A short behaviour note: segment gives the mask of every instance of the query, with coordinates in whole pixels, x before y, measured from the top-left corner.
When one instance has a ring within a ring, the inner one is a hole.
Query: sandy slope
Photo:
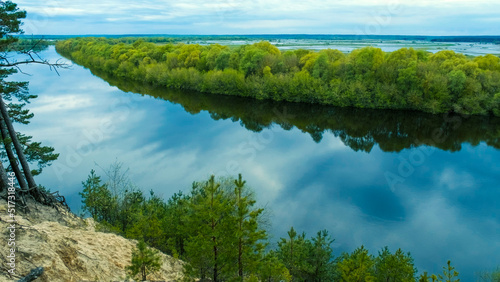
[[[41,266],[45,267],[45,273],[35,281],[122,281],[126,279],[125,267],[130,264],[132,250],[137,242],[112,234],[95,231],[95,223],[90,219],[84,220],[66,211],[61,214],[54,209],[36,205],[29,214],[21,214],[18,210],[15,241],[17,249],[16,258],[16,277],[9,277],[7,271],[11,268],[8,264],[7,257],[10,253],[10,247],[8,246],[10,219],[7,212],[7,205],[4,200],[0,200],[0,252],[1,262],[0,281],[13,281],[28,274],[32,268]],[[149,279],[159,281],[173,281],[182,279],[182,262],[161,253],[163,261],[162,269],[154,275],[148,276]]]

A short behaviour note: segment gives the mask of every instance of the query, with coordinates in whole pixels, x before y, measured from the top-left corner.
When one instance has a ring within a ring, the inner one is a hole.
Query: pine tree
[[[189,262],[186,269],[188,274],[204,279],[211,278],[213,282],[221,281],[224,274],[230,273],[236,257],[231,251],[233,247],[231,238],[235,235],[234,218],[231,214],[233,207],[227,192],[221,189],[221,184],[215,181],[213,174],[210,178],[192,198],[190,205],[189,212],[186,216],[186,220],[188,225],[187,231],[190,236],[186,243],[186,256]]]
[[[177,201],[182,204],[178,207],[185,213],[182,217],[183,227],[183,232],[189,236],[183,242],[185,253],[182,257],[189,262],[186,271],[188,275],[202,279],[210,279],[214,281],[223,281],[228,280],[241,281],[250,277],[256,277],[259,268],[262,261],[267,235],[260,225],[263,209],[254,207],[256,202],[241,175],[236,179],[223,179],[216,181],[214,175],[206,183],[195,183],[190,196]]]
[[[308,258],[311,251],[312,246],[310,241],[305,238],[305,232],[297,236],[297,233],[292,226],[288,233],[289,239],[280,238],[282,239],[278,243],[278,256],[279,258],[289,270],[292,277],[292,281],[305,281],[311,271],[312,267]]]
[[[444,281],[442,282],[458,282],[461,280],[457,278],[459,275],[459,273],[454,269],[456,268],[451,266],[451,262],[449,259],[447,262],[447,266],[443,267],[443,273],[442,275],[438,275],[439,279],[444,279]]]
[[[318,232],[316,237],[312,238],[312,247],[309,259],[310,263],[312,267],[312,271],[309,277],[308,281],[315,281],[319,282],[324,281],[332,281],[333,259],[333,251],[331,245],[334,241],[328,234],[328,230],[323,230]]]
[[[430,277],[429,277],[427,272],[425,272],[419,276],[418,281],[419,282],[429,282]]]
[[[262,253],[265,247],[264,241],[267,239],[266,231],[259,228],[259,218],[264,210],[265,209],[254,209],[253,207],[256,201],[252,199],[252,194],[245,194],[246,182],[242,180],[242,176],[240,173],[238,179],[234,181],[235,186],[236,206],[237,241],[238,251],[238,275],[241,282],[245,276],[256,271],[259,262],[262,257]]]
[[[189,231],[187,228],[186,214],[188,214],[190,200],[190,196],[186,196],[181,192],[174,194],[168,201],[166,207],[166,216],[163,220],[164,231],[167,241],[166,251],[175,257],[181,257],[185,255],[185,244],[188,237]]]
[[[79,193],[82,198],[83,210],[89,213],[96,221],[100,222],[105,221],[111,224],[113,223],[114,216],[116,212],[116,198],[112,196],[106,184],[101,184],[101,180],[100,176],[96,175],[94,170],[91,170],[90,174],[85,182],[81,182],[84,188],[83,191]]]
[[[355,250],[350,254],[345,253],[340,256],[337,260],[336,266],[337,276],[338,280],[349,282],[366,281],[376,281],[374,274],[374,257],[367,252],[369,251],[362,246]]]
[[[291,281],[292,278],[288,270],[285,266],[279,259],[277,253],[273,251],[271,251],[265,255],[263,259],[261,264],[260,264],[258,273],[259,275],[260,281],[267,282]]]
[[[413,259],[409,253],[405,254],[400,248],[393,254],[389,251],[388,247],[384,247],[380,253],[379,251],[379,256],[375,260],[375,271],[376,277],[378,281],[384,281],[388,282],[395,281],[402,281],[400,282],[409,281],[413,281],[416,279],[414,277],[417,271],[413,263]]]
[[[4,159],[0,159],[0,196],[4,196],[6,185],[6,172],[10,169],[15,173],[21,188],[19,195],[20,201],[24,203],[27,195],[39,202],[48,205],[53,205],[57,200],[37,186],[33,176],[39,174],[44,167],[57,158],[58,154],[53,154],[54,148],[41,146],[40,143],[31,143],[31,136],[25,136],[15,131],[13,122],[27,124],[33,115],[23,107],[33,98],[38,96],[28,94],[28,82],[19,82],[5,81],[6,77],[20,70],[19,66],[33,63],[47,65],[52,68],[65,67],[65,64],[53,63],[40,59],[35,46],[28,46],[15,50],[26,56],[24,60],[17,61],[8,54],[19,40],[15,35],[22,34],[21,20],[26,18],[26,12],[19,9],[16,4],[11,1],[0,1],[0,109],[0,124],[1,138],[0,143],[3,143],[7,160],[10,164],[10,168],[3,165]],[[38,162],[38,170],[30,170],[29,163]],[[13,96],[19,103],[8,103],[14,101]],[[29,208],[23,204],[20,204],[24,208]],[[4,157],[3,152],[0,156]]]
[[[147,275],[153,273],[157,271],[161,268],[162,263],[161,258],[156,250],[148,248],[146,244],[142,239],[137,244],[135,249],[132,251],[131,265],[127,267],[128,272],[134,277],[140,274],[141,278],[141,282],[147,280]]]

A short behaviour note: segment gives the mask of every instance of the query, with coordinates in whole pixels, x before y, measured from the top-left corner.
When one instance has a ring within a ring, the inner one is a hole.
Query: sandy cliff
[[[36,205],[29,214],[22,214],[17,210],[15,230],[16,259],[15,264],[15,276],[9,278],[8,271],[12,268],[9,264],[12,249],[8,245],[12,230],[7,205],[4,200],[0,200],[0,250],[1,262],[0,281],[13,281],[28,274],[32,268],[44,266],[44,274],[34,281],[124,281],[127,276],[125,267],[130,264],[132,249],[136,246],[136,241],[123,238],[123,237],[108,233],[96,232],[94,220],[89,219],[84,220],[66,211],[60,212],[52,208]],[[149,279],[157,281],[179,281],[182,277],[182,262],[161,253],[163,264],[161,270],[154,275],[148,276]]]

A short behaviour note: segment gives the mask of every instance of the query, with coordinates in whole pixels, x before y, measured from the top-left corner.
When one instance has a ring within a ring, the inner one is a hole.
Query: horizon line
[[[186,34],[164,33],[129,33],[131,34],[123,33],[124,34],[118,33],[108,33],[110,34],[104,33],[100,34],[96,33],[89,33],[87,34],[33,34],[29,35],[25,34],[18,35],[23,37],[30,36],[279,36],[346,36],[368,37],[387,36],[391,36],[402,37],[406,36],[417,37],[499,37],[500,39],[500,34],[498,35],[442,35],[402,34],[335,34],[317,33],[319,34],[311,33],[266,33],[244,34],[236,34],[238,33],[230,34]]]

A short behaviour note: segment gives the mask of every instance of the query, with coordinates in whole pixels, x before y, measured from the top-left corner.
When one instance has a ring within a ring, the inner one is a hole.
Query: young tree
[[[388,247],[384,247],[377,258],[375,258],[375,275],[378,281],[393,282],[399,281],[403,282],[408,281],[408,282],[413,281],[412,282],[416,279],[414,277],[417,271],[413,263],[413,259],[409,253],[405,254],[400,248],[393,254],[389,251]]]
[[[288,233],[289,239],[282,238],[278,244],[278,249],[277,251],[279,259],[281,260],[290,272],[292,277],[292,281],[305,281],[311,271],[312,267],[310,264],[309,260],[308,260],[311,248],[311,242],[305,238],[305,233],[298,235],[292,226]]]
[[[425,272],[418,277],[418,282],[429,282],[430,277],[429,277],[427,272]]]
[[[190,196],[185,195],[181,192],[177,192],[167,201],[166,208],[166,217],[163,224],[166,238],[167,238],[166,251],[175,257],[182,257],[186,254],[185,246],[188,236],[187,222],[185,217],[189,210]]]
[[[260,281],[269,282],[291,281],[292,278],[288,270],[285,266],[279,259],[277,254],[275,251],[271,251],[266,254],[261,263],[259,269],[258,273],[259,275]]]
[[[313,281],[317,282],[333,280],[333,255],[331,245],[334,241],[328,234],[326,230],[319,231],[316,236],[310,240],[305,237],[305,232],[298,236],[293,227],[288,233],[289,237],[288,239],[281,238],[281,240],[278,244],[277,256],[289,270],[292,277],[292,281]]]
[[[144,241],[140,240],[137,244],[135,249],[132,251],[131,265],[127,267],[128,272],[134,277],[141,275],[141,281],[146,281],[148,275],[157,271],[161,268],[162,264],[161,258],[156,250],[148,248]]]
[[[198,277],[203,280],[210,277],[214,282],[221,281],[223,275],[232,272],[228,268],[234,267],[232,263],[236,257],[231,251],[235,231],[234,217],[231,215],[233,207],[227,192],[221,188],[221,183],[217,182],[213,174],[208,181],[199,186],[199,190],[195,190],[190,202],[189,212],[185,217],[189,238],[186,243],[186,257],[190,264],[186,266],[188,274]]]
[[[114,212],[115,214],[117,206],[116,199],[108,189],[106,184],[101,184],[101,177],[96,175],[94,170],[91,170],[90,174],[85,182],[81,182],[84,188],[83,191],[79,193],[82,198],[83,208],[84,211],[89,213],[94,219],[99,222],[104,221],[113,224]]]
[[[447,262],[447,266],[443,267],[443,274],[438,275],[439,279],[445,279],[440,281],[445,282],[459,282],[460,280],[459,278],[458,280],[459,273],[454,269],[456,268],[451,266],[451,262],[449,259]]]
[[[262,256],[262,253],[265,247],[264,241],[267,239],[266,231],[259,228],[259,218],[265,209],[257,209],[253,208],[256,201],[251,198],[253,198],[251,194],[245,193],[245,185],[246,181],[241,180],[243,175],[239,174],[238,179],[234,181],[235,186],[236,208],[236,216],[237,232],[236,232],[238,251],[238,276],[242,282],[243,278],[256,270]]]
[[[310,277],[307,281],[315,281],[319,282],[324,281],[332,281],[333,262],[333,251],[331,246],[334,241],[329,235],[327,230],[323,230],[318,232],[316,237],[312,238],[312,247],[310,257],[310,263],[312,266],[312,271]]]
[[[374,275],[374,257],[367,252],[369,251],[362,246],[355,250],[350,254],[345,253],[340,256],[337,260],[336,267],[336,274],[339,280],[348,282],[363,281],[377,281]]]
[[[141,203],[140,209],[133,211],[136,217],[125,232],[126,236],[135,239],[142,239],[150,246],[158,249],[162,251],[166,249],[167,241],[165,237],[166,230],[164,230],[165,226],[163,224],[167,215],[166,204],[162,199],[155,195],[151,189],[149,198]]]
[[[176,197],[177,208],[169,209],[175,213],[184,213],[181,217],[182,233],[189,238],[176,235],[177,239],[173,243],[182,243],[185,253],[181,257],[189,263],[185,268],[188,275],[202,279],[210,279],[214,281],[242,281],[249,278],[258,276],[258,271],[261,266],[267,233],[260,226],[263,209],[254,207],[256,202],[241,175],[237,179],[227,178],[216,180],[213,175],[208,181],[200,183],[194,183],[192,193],[187,197]]]

